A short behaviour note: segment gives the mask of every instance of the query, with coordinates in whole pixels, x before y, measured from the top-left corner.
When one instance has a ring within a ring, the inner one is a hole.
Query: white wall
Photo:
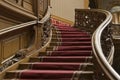
[[[59,16],[60,17],[74,22],[74,17],[75,11],[74,13],[75,8],[85,8],[84,1],[85,0],[51,0],[51,4],[52,10],[51,10],[53,15]]]

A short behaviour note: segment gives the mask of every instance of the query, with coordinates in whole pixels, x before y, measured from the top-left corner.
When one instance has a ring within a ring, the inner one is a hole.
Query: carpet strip
[[[68,26],[57,26],[55,27],[56,31],[53,31],[53,38],[51,44],[50,42],[50,47],[48,47],[44,53],[44,55],[39,54],[38,56],[30,58],[30,61],[26,63],[21,63],[18,68],[18,70],[12,71],[7,72],[5,78],[11,80],[9,79],[24,80],[92,80],[94,72],[93,71],[93,65],[92,61],[93,61],[92,53],[91,36],[88,32],[83,31],[77,28],[72,27]]]

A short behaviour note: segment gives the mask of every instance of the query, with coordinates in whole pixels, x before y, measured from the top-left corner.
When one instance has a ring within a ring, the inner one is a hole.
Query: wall
[[[51,4],[52,10],[51,10],[53,15],[58,16],[60,17],[74,22],[74,12],[75,14],[74,10],[75,8],[79,8],[84,9],[82,8],[87,8],[88,0],[51,0]]]

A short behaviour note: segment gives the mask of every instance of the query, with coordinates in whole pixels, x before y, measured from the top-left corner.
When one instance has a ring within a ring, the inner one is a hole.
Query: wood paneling
[[[50,0],[40,0],[39,3],[39,14],[40,16],[44,16],[45,13],[48,7],[49,1]]]
[[[28,47],[28,37],[27,33],[23,33],[25,34],[22,34],[20,38],[21,40],[21,48],[25,48]]]
[[[11,2],[16,4],[17,2],[17,0],[8,0]]]
[[[33,11],[33,5],[32,0],[24,0],[23,3],[23,7],[28,10]]]
[[[7,19],[2,18],[0,17],[0,29],[3,29],[14,26],[18,24],[33,20],[37,20],[39,18],[38,15],[41,14],[43,15],[41,16],[44,16],[48,6],[48,0],[0,0],[0,16],[2,16],[6,17]],[[28,48],[35,43],[35,38],[36,37],[38,42],[36,44],[39,42],[40,44],[41,38],[41,27],[37,28],[36,29],[36,30],[33,29],[33,25],[29,26],[24,28],[22,28],[8,32],[4,33],[6,34],[0,35],[0,65],[1,63],[1,62],[9,58],[15,54],[15,53],[21,49],[26,49]],[[41,3],[39,7],[38,5],[40,4],[36,3],[38,1],[42,1],[42,5]],[[37,15],[37,16],[33,13],[35,13],[35,9],[34,11],[33,8],[36,9]],[[38,11],[38,7],[40,8]],[[37,25],[36,27],[38,27]],[[9,20],[10,19],[12,20]]]
[[[35,35],[34,31],[32,27],[29,27],[29,29],[27,28],[29,30],[24,29],[26,30],[23,29],[23,31],[20,31],[22,33],[19,33],[19,30],[18,31],[17,29],[18,33],[13,32],[6,35],[10,35],[11,36],[6,36],[5,38],[5,35],[3,39],[1,36],[0,45],[0,63],[7,59],[11,57],[17,52],[22,49],[26,49],[30,47],[30,46],[34,44],[34,41]],[[12,34],[14,33],[14,35]]]
[[[0,64],[1,66],[2,58],[2,45],[0,40]]]
[[[120,4],[120,0],[97,0],[98,4],[98,8],[109,10],[111,10],[111,8],[115,6],[119,6]]]
[[[39,3],[40,3],[39,6],[39,12],[40,16],[42,16],[44,12],[44,0],[40,0]]]
[[[2,47],[3,59],[4,60],[10,57],[16,53],[20,48],[20,39],[19,34],[18,36],[12,37],[5,40],[3,40],[2,45]]]
[[[5,28],[10,27],[16,24],[16,23],[11,22],[3,19],[0,19],[0,29],[4,29]]]
[[[27,12],[27,13],[33,14],[33,17],[35,13],[34,13],[34,10],[33,9],[35,5],[34,5],[34,0],[4,0],[3,4],[9,6],[9,8],[15,10],[15,11],[19,11],[19,10],[22,11],[22,14],[23,12]],[[21,13],[21,12],[20,13]]]

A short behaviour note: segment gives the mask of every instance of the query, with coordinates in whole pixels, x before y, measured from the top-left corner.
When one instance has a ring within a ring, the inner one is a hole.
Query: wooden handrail
[[[41,24],[45,23],[49,18],[50,20],[50,7],[48,5],[48,9],[45,16],[39,21],[37,22]]]
[[[94,59],[95,65],[97,68],[95,69],[100,69],[100,73],[96,74],[97,78],[105,77],[103,78],[106,79],[106,78],[112,80],[120,80],[120,77],[117,72],[113,69],[111,65],[113,60],[114,54],[114,46],[113,44],[111,35],[110,30],[111,25],[112,17],[111,13],[105,10],[97,9],[75,9],[75,27],[82,28],[80,29],[86,30],[91,34],[92,38],[92,44]],[[102,68],[103,71],[101,71]],[[104,76],[102,75],[105,74]],[[98,67],[99,66],[101,67]]]
[[[13,26],[3,29],[0,30],[0,35],[4,34],[8,32],[22,28],[33,25],[38,24],[36,23],[41,23],[42,24],[46,22],[50,17],[50,7],[48,7],[48,10],[46,14],[40,21],[36,20],[31,21],[20,24]]]
[[[31,21],[24,23],[13,26],[3,29],[0,30],[0,35],[4,34],[8,32],[22,28],[36,24],[37,24],[37,20],[33,20],[35,21]]]
[[[99,10],[99,12],[101,12],[105,14],[106,15],[106,19],[103,21],[104,22],[100,24],[100,25],[93,34],[92,39],[92,43],[93,51],[97,60],[101,67],[104,72],[110,80],[120,80],[120,76],[119,75],[112,67],[109,63],[105,56],[104,55],[101,44],[101,38],[103,30],[104,30],[111,21],[112,20],[112,16],[110,12],[103,10]],[[113,57],[113,56],[114,55],[110,56]]]

